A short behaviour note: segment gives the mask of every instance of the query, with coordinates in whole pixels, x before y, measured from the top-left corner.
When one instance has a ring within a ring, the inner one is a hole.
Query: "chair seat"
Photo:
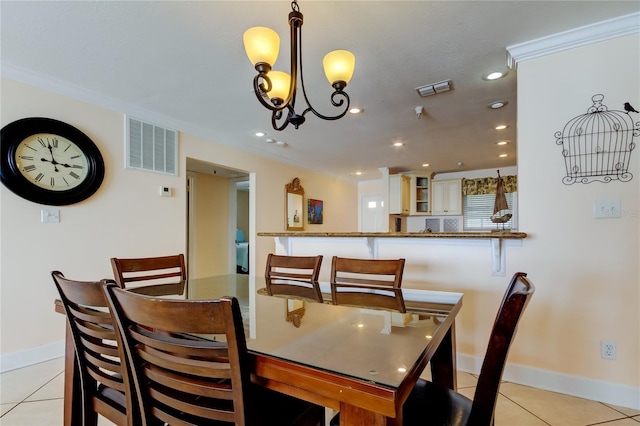
[[[420,379],[416,384],[405,403],[403,407],[403,426],[460,426],[467,425],[472,405],[472,401],[464,396],[453,391],[445,387]],[[340,422],[339,412],[330,422],[330,426],[339,426]]]
[[[439,425],[458,426],[467,425],[472,406],[472,400],[445,387],[420,379],[415,386],[404,405],[403,410],[403,425],[407,426],[420,425]]]

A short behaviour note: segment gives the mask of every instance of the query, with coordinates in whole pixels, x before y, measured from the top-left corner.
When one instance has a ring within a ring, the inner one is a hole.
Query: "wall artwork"
[[[323,200],[308,199],[308,224],[323,224]]]
[[[563,179],[563,184],[570,185],[576,183],[589,183],[596,181],[607,183],[616,180],[627,182],[631,180],[633,176],[628,170],[632,152],[636,146],[634,139],[640,136],[640,121],[636,121],[632,114],[639,114],[628,101],[623,104],[624,110],[609,110],[607,106],[603,104],[604,95],[597,94],[591,97],[593,105],[588,108],[586,114],[580,115],[572,119],[564,126],[563,130],[555,133],[556,144],[562,146],[562,153],[565,163],[566,175]]]

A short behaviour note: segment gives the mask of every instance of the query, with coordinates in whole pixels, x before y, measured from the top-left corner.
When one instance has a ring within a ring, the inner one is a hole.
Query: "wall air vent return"
[[[140,169],[162,173],[177,175],[178,134],[177,131],[164,128],[155,125],[132,117],[125,117],[126,125],[126,168]]]
[[[453,89],[452,80],[446,80],[439,82],[435,83],[426,85],[416,88],[416,90],[421,97],[425,97],[452,90]]]

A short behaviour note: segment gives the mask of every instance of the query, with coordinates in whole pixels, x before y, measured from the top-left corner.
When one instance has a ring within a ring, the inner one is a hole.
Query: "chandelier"
[[[253,81],[254,91],[261,104],[272,111],[272,125],[274,129],[280,131],[286,128],[290,122],[297,129],[305,120],[305,115],[309,112],[324,120],[337,120],[344,116],[349,108],[350,100],[348,94],[344,90],[353,75],[355,64],[355,57],[351,52],[344,50],[336,50],[329,53],[323,58],[323,66],[325,74],[331,85],[335,90],[330,97],[332,105],[337,108],[345,107],[339,114],[332,116],[325,116],[314,109],[311,105],[307,96],[304,85],[302,62],[301,28],[303,23],[303,17],[296,0],[291,3],[292,10],[289,14],[290,38],[291,43],[290,58],[290,74],[280,71],[271,71],[279,53],[280,41],[279,36],[274,30],[264,27],[253,27],[244,32],[243,38],[245,49],[250,61],[258,72]],[[295,110],[298,76],[299,71],[302,93],[307,106],[299,115]]]

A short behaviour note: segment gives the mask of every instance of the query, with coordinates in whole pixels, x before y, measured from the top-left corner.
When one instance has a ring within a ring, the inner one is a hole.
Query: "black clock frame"
[[[38,117],[31,117],[15,121],[3,127],[0,132],[0,150],[1,156],[0,179],[5,186],[19,196],[33,202],[41,204],[59,206],[77,203],[88,198],[98,190],[104,178],[105,168],[101,153],[93,141],[83,132],[71,125],[54,119]],[[28,181],[21,173],[16,163],[15,153],[19,144],[28,137],[40,133],[47,133],[61,136],[75,143],[87,157],[88,171],[86,179],[76,187],[62,191],[55,191],[39,187]]]

